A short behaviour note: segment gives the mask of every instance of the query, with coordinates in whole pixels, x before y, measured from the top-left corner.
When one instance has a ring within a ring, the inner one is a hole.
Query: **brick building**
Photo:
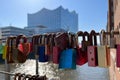
[[[108,0],[108,16],[107,31],[110,32],[111,30],[118,31],[119,31],[120,27],[120,0]],[[116,49],[112,48],[114,49],[111,49],[111,65],[109,69],[110,76],[110,80],[120,80],[120,68],[116,67]],[[116,40],[116,44],[118,44],[119,43],[120,45],[120,35],[116,35],[114,36]],[[110,44],[110,37],[108,37],[108,44]]]

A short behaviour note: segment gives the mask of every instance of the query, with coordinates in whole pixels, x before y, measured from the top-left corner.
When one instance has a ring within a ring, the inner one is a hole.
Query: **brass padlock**
[[[101,46],[97,46],[98,58],[98,66],[101,67],[105,67],[106,68],[110,66],[110,50],[108,46],[104,44],[103,43],[105,42],[102,42],[102,45]],[[102,30],[101,32],[100,39],[104,39],[105,38],[104,35],[105,35],[104,32],[106,31]],[[105,40],[100,40],[103,41],[104,41]],[[102,35],[102,36],[101,37],[101,35]]]

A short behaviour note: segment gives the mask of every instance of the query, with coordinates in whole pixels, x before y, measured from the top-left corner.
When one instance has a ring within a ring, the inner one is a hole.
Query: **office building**
[[[10,36],[16,36],[22,34],[23,34],[27,36],[30,36],[34,34],[31,32],[31,31],[20,28],[19,28],[12,26],[8,26],[0,28],[1,36],[0,34],[1,38],[3,44],[4,43],[6,42],[6,38]]]

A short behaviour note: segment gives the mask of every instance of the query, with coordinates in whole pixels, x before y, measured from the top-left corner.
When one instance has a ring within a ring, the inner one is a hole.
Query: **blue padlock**
[[[60,60],[59,65],[59,69],[76,69],[76,50],[74,49],[67,49],[63,51],[62,52],[60,55],[60,59],[59,62]]]

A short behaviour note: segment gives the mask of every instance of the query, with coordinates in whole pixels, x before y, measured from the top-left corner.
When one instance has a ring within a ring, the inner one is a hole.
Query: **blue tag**
[[[74,49],[66,49],[68,50],[64,50],[60,55],[60,59],[59,62],[60,60],[59,64],[59,68],[62,69],[76,69],[76,50]]]

